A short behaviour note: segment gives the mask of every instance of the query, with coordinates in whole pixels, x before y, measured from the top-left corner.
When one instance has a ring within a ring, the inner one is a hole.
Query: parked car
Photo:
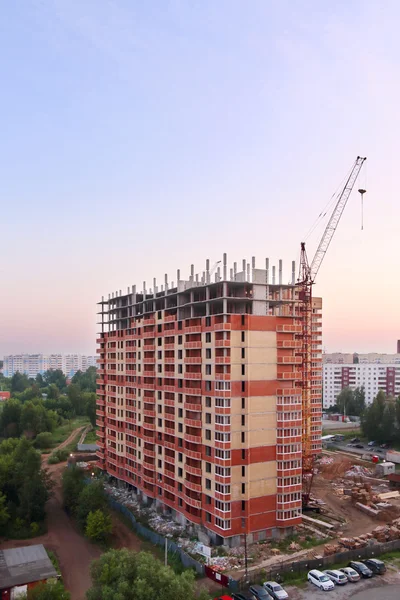
[[[326,591],[334,589],[335,585],[331,579],[324,573],[318,570],[314,569],[309,572],[307,576],[308,581],[312,583],[324,591]]]
[[[372,441],[368,442],[368,447],[373,447],[378,444],[377,443],[376,441],[375,441]]]
[[[280,584],[276,582],[272,581],[267,581],[269,582],[264,582],[263,586],[270,596],[276,600],[287,600],[288,598],[288,594]]]
[[[375,452],[379,453],[383,453],[384,452],[381,448],[377,448],[376,450],[375,448]]]
[[[380,445],[380,448],[384,449],[388,449],[389,448],[389,444],[388,443],[384,443]]]
[[[349,582],[356,582],[360,580],[360,576],[359,573],[352,568],[350,567],[346,567],[340,569],[346,576]]]
[[[214,598],[214,600],[232,600],[232,597],[227,595],[225,595],[218,597]]]
[[[359,443],[360,441],[360,439],[356,437],[354,439],[353,437],[350,441],[350,442],[356,444],[354,443]]]
[[[357,571],[357,572],[360,576],[361,577],[366,578],[370,578],[374,575],[370,568],[367,567],[364,563],[357,561],[352,561],[347,565]]]
[[[371,558],[373,559],[367,559],[362,562],[374,573],[372,574],[382,574],[386,572],[386,567],[383,561],[382,561],[378,559]]]
[[[356,443],[355,446],[355,448],[362,449],[364,448],[363,444],[359,443]]]
[[[353,447],[356,445],[353,443],[349,443],[345,446],[349,447]]]
[[[257,600],[269,600],[270,597],[268,592],[263,586],[259,585],[251,585],[249,589],[251,593],[255,596]]]
[[[344,585],[348,583],[348,579],[347,579],[346,575],[339,570],[325,570],[324,572],[335,584],[340,585]]]
[[[232,594],[232,596],[233,600],[257,600],[252,592],[248,591],[243,591],[245,592],[236,593]]]

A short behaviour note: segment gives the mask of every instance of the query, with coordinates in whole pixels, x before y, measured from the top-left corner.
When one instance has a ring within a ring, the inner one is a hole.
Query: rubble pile
[[[351,467],[351,469],[347,470],[345,474],[346,477],[371,477],[373,473],[371,469],[368,468],[361,465],[356,464]]]
[[[118,488],[106,483],[104,487],[107,493],[114,499],[121,504],[127,507],[134,515],[138,520],[147,525],[151,529],[156,532],[167,537],[175,537],[184,535],[186,532],[186,528],[172,520],[169,516],[158,514],[154,507],[144,507],[137,498],[135,493],[124,488]]]

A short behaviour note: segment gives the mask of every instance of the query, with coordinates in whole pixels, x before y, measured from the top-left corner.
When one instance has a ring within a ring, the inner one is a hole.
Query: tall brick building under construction
[[[135,285],[124,295],[118,292],[101,301],[101,332],[99,340],[97,420],[99,440],[98,466],[110,475],[127,484],[147,503],[153,503],[179,521],[197,526],[215,543],[238,544],[245,533],[250,542],[290,532],[292,527],[300,522],[302,501],[302,392],[301,388],[302,336],[294,262],[289,283],[283,284],[282,261],[278,267],[259,269],[243,261],[241,269],[228,269],[225,254],[220,268],[209,270],[209,261],[202,275],[195,275],[193,265],[188,280],[182,280],[178,271],[176,284],[166,281],[159,289],[153,279],[153,288],[138,293]],[[321,345],[321,300],[315,297],[313,305],[311,416],[312,452],[318,454],[321,447],[322,350]]]

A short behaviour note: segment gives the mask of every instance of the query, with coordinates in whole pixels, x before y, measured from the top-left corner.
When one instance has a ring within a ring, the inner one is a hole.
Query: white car
[[[276,582],[272,581],[267,581],[269,582],[264,582],[263,586],[265,590],[269,593],[270,596],[276,600],[287,600],[289,596],[287,592],[283,589],[281,585]]]
[[[334,589],[335,585],[331,579],[324,573],[318,570],[314,569],[309,572],[307,576],[308,581],[312,583],[322,590],[326,591]]]
[[[346,575],[342,572],[339,570],[325,570],[324,572],[335,584],[340,585],[344,585],[348,583],[348,579]]]
[[[344,574],[350,582],[356,582],[360,580],[360,576],[358,572],[354,569],[350,567],[344,567],[346,568],[341,568],[340,571],[344,573]]]

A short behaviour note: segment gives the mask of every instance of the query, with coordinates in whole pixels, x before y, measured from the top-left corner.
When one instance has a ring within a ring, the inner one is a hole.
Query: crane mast
[[[298,283],[298,297],[299,301],[298,316],[300,320],[302,329],[302,343],[301,347],[302,361],[302,460],[303,494],[303,506],[308,506],[314,471],[314,455],[312,447],[312,354],[313,336],[312,331],[313,319],[312,286],[325,256],[361,169],[366,159],[358,156],[332,213],[311,264],[309,264],[304,241],[301,244],[300,269]]]

